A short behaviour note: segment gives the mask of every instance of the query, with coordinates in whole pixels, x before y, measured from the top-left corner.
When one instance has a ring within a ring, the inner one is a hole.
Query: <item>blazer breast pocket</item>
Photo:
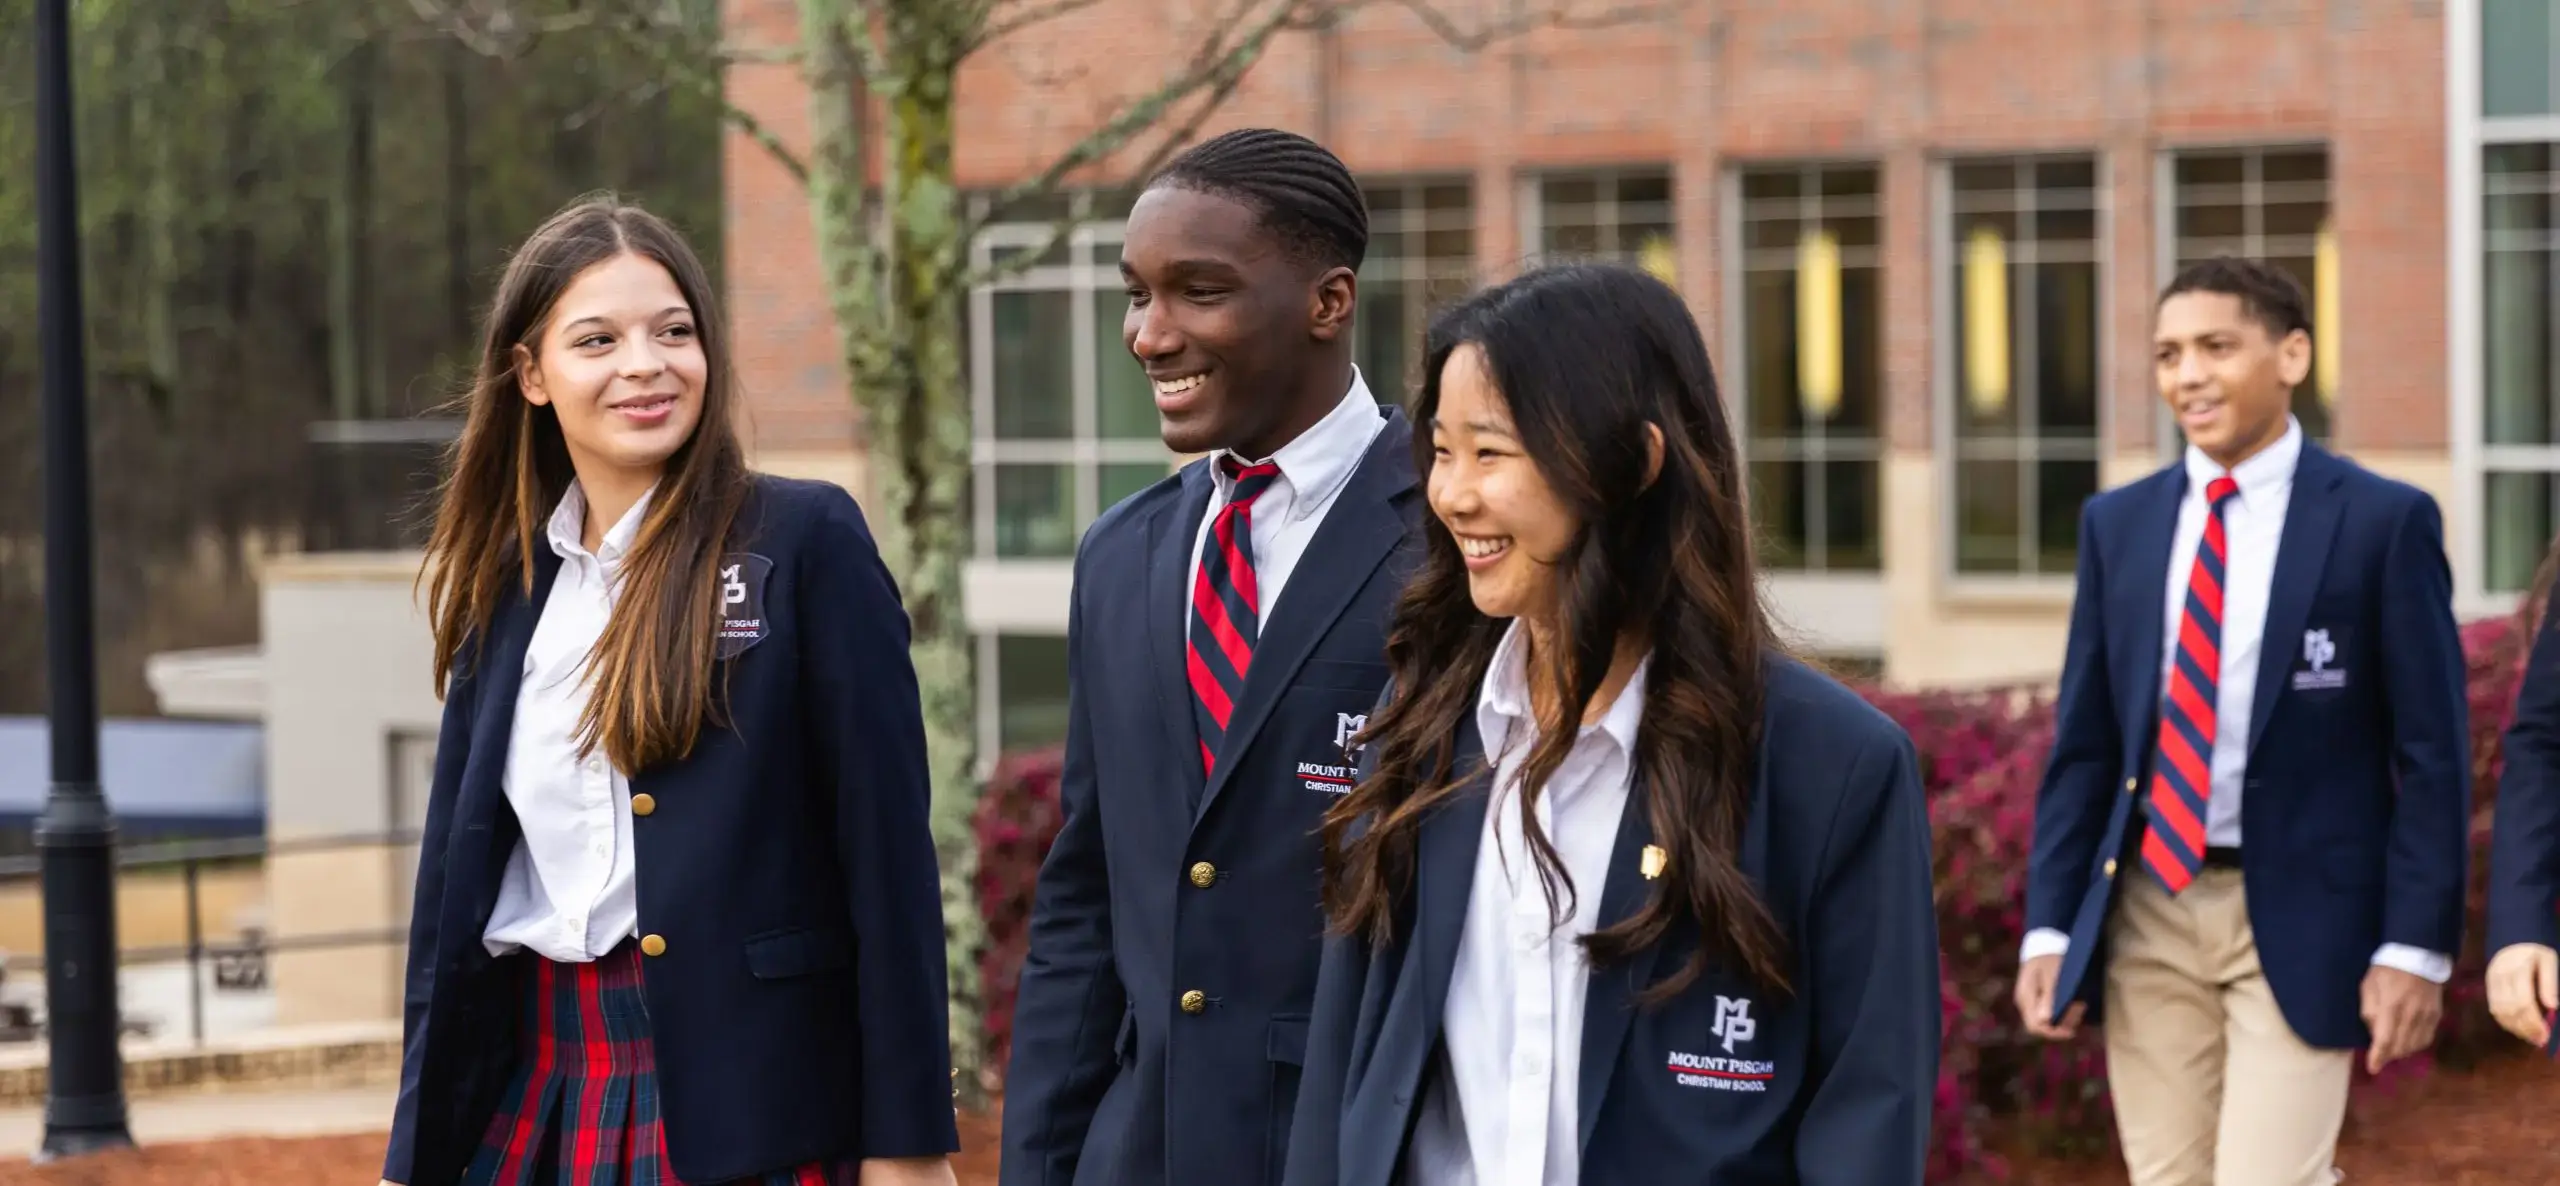
[[[1787,1039],[1783,1026],[1766,1014],[1764,1001],[1749,989],[1715,983],[1723,977],[1712,976],[1693,988],[1651,1025],[1640,1024],[1630,1038],[1628,1055],[1640,1077],[1654,1079],[1673,1095],[1720,1107],[1762,1101],[1775,1092]],[[1637,1049],[1649,1040],[1654,1049]]]
[[[2354,645],[2356,634],[2354,626],[2323,621],[2316,612],[2299,639],[2266,639],[2264,646],[2285,646],[2292,650],[2283,691],[2315,700],[2335,698],[2365,676]]]
[[[766,594],[773,563],[770,559],[755,553],[733,553],[723,557],[716,571],[717,597],[721,609],[715,653],[718,659],[733,659],[765,640],[771,633]]]
[[[1355,783],[1359,752],[1357,737],[1365,728],[1385,672],[1380,664],[1377,682],[1364,686],[1313,685],[1303,681],[1292,685],[1274,714],[1266,743],[1278,741],[1278,752],[1293,766],[1293,779],[1305,790],[1328,795],[1346,794]],[[1331,664],[1336,667],[1358,666],[1350,664]]]

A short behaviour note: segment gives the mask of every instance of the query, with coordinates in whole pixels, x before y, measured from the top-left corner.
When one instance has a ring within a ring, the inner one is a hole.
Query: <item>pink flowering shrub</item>
[[[2025,1033],[2011,1002],[2037,791],[2052,740],[2053,705],[2046,689],[1900,692],[1868,687],[1862,693],[1910,734],[1920,755],[1935,839],[1935,896],[1940,926],[1944,1044],[1935,1094],[1930,1184],[2008,1181],[1992,1135],[2050,1153],[2112,1156],[2114,1138],[2101,1039],[2093,1026],[2068,1043],[2048,1043]],[[2500,765],[2499,739],[2510,718],[2524,653],[2511,621],[2492,618],[2463,628],[2468,660],[2475,794],[2470,920],[2436,1048],[2371,1077],[2358,1070],[2358,1104],[2385,1097],[2402,1082],[2515,1045],[2491,1020],[2483,1003],[2481,925],[2489,827]],[[1013,993],[1028,938],[1028,921],[1038,864],[1058,826],[1059,752],[1051,750],[1014,756],[1001,765],[977,811],[978,895],[987,930],[980,965],[986,998],[988,1067],[1000,1069],[1009,1050]]]

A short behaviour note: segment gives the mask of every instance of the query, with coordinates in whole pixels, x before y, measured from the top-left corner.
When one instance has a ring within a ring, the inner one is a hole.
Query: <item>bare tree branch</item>
[[[1235,90],[1277,33],[1304,24],[1313,0],[1274,0],[1255,20],[1243,20],[1255,7],[1255,0],[1245,0],[1228,20],[1219,20],[1183,69],[1149,93],[1122,105],[1118,112],[1053,160],[1045,169],[997,194],[983,211],[973,216],[964,231],[968,241],[1005,210],[1027,199],[1054,192],[1071,174],[1105,159],[1163,121],[1167,113],[1188,99],[1204,100],[1160,141],[1137,172],[1142,176],[1171,156]],[[1037,260],[1072,223],[1054,229],[1049,245],[1024,257]]]
[[[990,18],[969,47],[972,51],[1044,22],[1096,5],[1101,0],[1022,0],[1000,19]]]
[[[1409,13],[1453,48],[1469,52],[1480,51],[1493,43],[1545,28],[1588,30],[1627,24],[1665,15],[1680,7],[1675,0],[1661,0],[1651,3],[1614,3],[1583,13],[1583,5],[1567,0],[1552,4],[1531,4],[1505,18],[1471,29],[1464,28],[1431,0],[1341,0],[1332,7],[1338,14],[1384,2]]]
[[[579,7],[538,17],[529,17],[507,0],[462,0],[460,6],[449,0],[408,0],[412,11],[424,22],[443,31],[478,54],[503,59],[519,57],[546,35],[595,25],[596,13]]]
[[[699,92],[712,101],[727,121],[760,146],[796,182],[804,186],[809,182],[809,168],[805,161],[758,118],[728,99],[724,85],[724,72],[720,63],[677,52],[661,29],[616,23],[613,27],[623,40],[655,62],[672,81]]]

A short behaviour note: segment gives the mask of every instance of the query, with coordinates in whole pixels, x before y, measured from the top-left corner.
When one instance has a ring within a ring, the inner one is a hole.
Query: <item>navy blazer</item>
[[[1920,1186],[1925,1171],[1942,1034],[1939,943],[1933,897],[1931,835],[1914,746],[1902,729],[1847,688],[1789,658],[1768,661],[1761,751],[1739,861],[1786,938],[1791,997],[1766,992],[1722,960],[1675,997],[1648,1010],[1633,1003],[1641,988],[1679,969],[1697,947],[1695,927],[1683,925],[1630,965],[1593,970],[1584,1017],[1578,1090],[1581,1181],[1599,1186],[1794,1184],[1829,1186]],[[1423,822],[1414,883],[1388,947],[1342,936],[1326,942],[1285,1186],[1390,1186],[1398,1181],[1429,1069],[1443,1041],[1442,1021],[1471,890],[1491,779],[1471,715],[1456,734],[1457,768],[1477,767],[1474,778]],[[1642,794],[1631,794],[1621,818],[1596,924],[1604,929],[1632,915],[1651,893],[1640,872],[1642,847],[1654,841]]]
[[[2466,668],[2453,615],[2440,513],[2429,495],[2304,442],[2277,553],[2254,699],[2242,809],[2242,877],[2260,962],[2284,1017],[2308,1045],[2344,1049],[2369,1045],[2359,991],[2374,952],[2387,941],[2447,954],[2461,951],[2470,806]],[[2119,876],[2145,876],[2137,852],[2156,741],[2170,548],[2187,475],[2181,463],[2091,499],[2082,510],[2077,578],[2051,754],[2038,796],[2027,890],[2026,926],[2067,930],[2071,941],[2056,990],[2056,1016],[2078,999],[2100,1020],[2106,920]]]
[[[1416,550],[1421,505],[1411,453],[1413,428],[1399,409],[1383,408],[1387,422],[1331,507],[1267,618],[1214,778],[1204,779],[1185,668],[1186,583],[1195,538],[1214,486],[1205,458],[1118,505],[1090,528],[1077,554],[1070,620],[1070,720],[1061,794],[1065,822],[1041,868],[1017,1001],[1003,1121],[1003,1186],[1257,1186],[1278,1181],[1303,1050],[1322,927],[1317,834],[1324,810],[1351,785],[1345,745],[1385,684],[1384,631]]]
[[[2497,787],[2488,883],[2486,950],[2492,954],[2521,942],[2560,949],[2560,813],[2560,628],[2547,605],[2533,634],[2512,721],[2504,735],[2504,766]]]
[[[927,818],[929,783],[907,617],[857,504],[836,485],[758,476],[732,556],[750,597],[726,615],[716,680],[726,683],[725,726],[707,725],[690,756],[634,774],[631,789],[655,797],[655,811],[633,821],[639,929],[665,939],[664,954],[642,960],[671,1170],[688,1181],[721,1181],[819,1159],[942,1155],[955,1149],[941,894]],[[421,849],[408,953],[402,1077],[383,1177],[415,1186],[445,1186],[463,1171],[517,1062],[524,956],[493,960],[481,941],[520,830],[501,783],[526,647],[559,568],[558,555],[541,546],[531,598],[509,598],[448,689]]]

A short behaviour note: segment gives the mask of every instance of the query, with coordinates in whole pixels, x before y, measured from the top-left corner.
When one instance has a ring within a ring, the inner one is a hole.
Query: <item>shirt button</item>
[[[588,773],[601,775],[604,771],[604,761],[600,758],[590,758],[587,764]]]

